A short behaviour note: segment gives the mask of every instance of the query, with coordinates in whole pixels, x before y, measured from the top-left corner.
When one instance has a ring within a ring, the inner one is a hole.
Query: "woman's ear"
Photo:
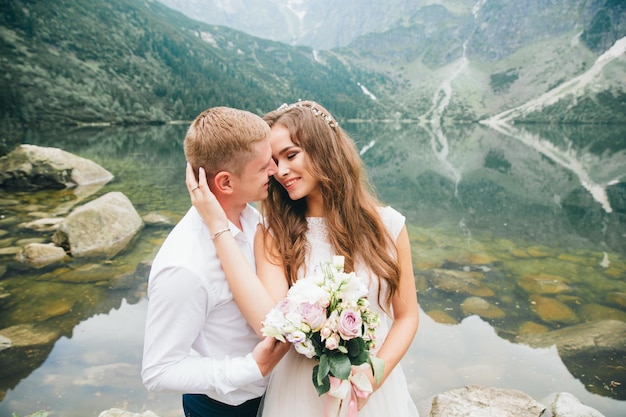
[[[223,194],[230,194],[233,192],[232,181],[232,176],[229,172],[225,171],[221,171],[216,174],[212,181],[215,187],[216,191],[217,191]]]

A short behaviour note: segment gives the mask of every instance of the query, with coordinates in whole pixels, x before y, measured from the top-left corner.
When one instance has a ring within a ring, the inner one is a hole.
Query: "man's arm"
[[[271,340],[260,342],[254,351],[244,357],[227,358],[218,360],[191,354],[191,346],[203,328],[207,308],[212,304],[206,291],[202,286],[199,278],[183,268],[175,267],[162,270],[157,278],[150,283],[148,312],[146,321],[142,375],[145,386],[150,390],[196,393],[219,392],[225,394],[239,389],[248,391],[247,386],[262,379],[276,364],[287,350],[273,344]]]

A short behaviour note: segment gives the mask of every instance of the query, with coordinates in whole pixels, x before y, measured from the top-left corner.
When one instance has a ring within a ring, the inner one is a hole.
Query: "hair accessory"
[[[316,102],[310,102],[304,103],[299,100],[298,102],[289,105],[284,103],[276,110],[283,111],[290,109],[298,107],[299,108],[307,107],[312,111],[314,115],[321,118],[333,129],[339,126],[339,125],[330,115],[316,107]]]

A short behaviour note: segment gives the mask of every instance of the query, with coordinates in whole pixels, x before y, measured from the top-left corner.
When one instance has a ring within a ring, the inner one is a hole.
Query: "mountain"
[[[0,54],[3,70],[0,80],[0,130],[5,138],[21,126],[44,126],[54,124],[112,123],[116,124],[157,123],[180,119],[191,120],[205,108],[215,105],[234,106],[262,114],[286,102],[302,98],[317,100],[344,117],[359,117],[359,109],[369,109],[372,101],[362,90],[358,83],[386,83],[383,76],[347,66],[333,57],[328,57],[323,64],[317,61],[311,48],[290,46],[253,37],[229,28],[196,22],[154,1],[124,0],[60,0],[52,2],[37,0],[4,1],[0,1]]]
[[[388,0],[384,1],[366,0],[343,0],[339,1],[327,0],[159,0],[160,2],[197,20],[212,24],[228,26],[258,37],[295,45],[305,45],[321,51],[347,45],[357,37],[368,33],[381,32],[395,26],[401,22],[406,11],[415,8],[416,1],[402,0]]]
[[[577,77],[585,82],[585,87],[546,106],[535,106],[539,111],[526,113],[520,120],[530,122],[621,123],[626,121],[624,82],[626,71],[623,57],[618,57],[592,76],[583,75],[594,66],[595,60],[626,35],[626,2],[618,0],[391,0],[383,2],[369,0],[321,1],[287,0],[236,0],[227,2],[218,0],[159,0],[165,4],[199,20],[228,25],[259,37],[325,49],[353,67],[367,68],[392,77],[394,90],[378,89],[377,94],[389,93],[399,105],[402,117],[427,119],[438,116],[453,120],[479,120],[520,105],[543,95]],[[441,102],[441,95],[446,95],[445,109],[436,114]]]
[[[339,46],[326,51],[264,39],[224,26],[199,22],[154,0],[57,0],[0,0],[0,57],[4,71],[0,78],[0,155],[10,148],[25,126],[162,123],[178,119],[189,120],[210,105],[229,105],[262,114],[286,102],[305,98],[322,102],[340,119],[415,120],[437,133],[455,122],[508,123],[626,123],[626,55],[622,47],[626,33],[626,3],[620,0],[392,0],[385,2],[347,0],[343,2],[290,0],[193,0],[176,3],[207,11],[236,27],[243,22],[303,40],[308,37],[322,43],[329,39]]]

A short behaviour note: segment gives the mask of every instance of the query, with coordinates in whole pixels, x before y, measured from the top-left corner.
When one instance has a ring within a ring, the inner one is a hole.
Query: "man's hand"
[[[186,173],[186,183],[191,200],[193,205],[201,216],[212,234],[222,230],[227,229],[229,225],[227,217],[224,211],[216,197],[211,191],[208,185],[205,171],[201,166],[199,169],[198,179],[197,181],[191,164],[187,162]]]
[[[289,343],[281,342],[272,337],[265,337],[265,339],[258,344],[254,349],[252,353],[262,375],[265,376],[274,368],[290,348],[291,344]]]

